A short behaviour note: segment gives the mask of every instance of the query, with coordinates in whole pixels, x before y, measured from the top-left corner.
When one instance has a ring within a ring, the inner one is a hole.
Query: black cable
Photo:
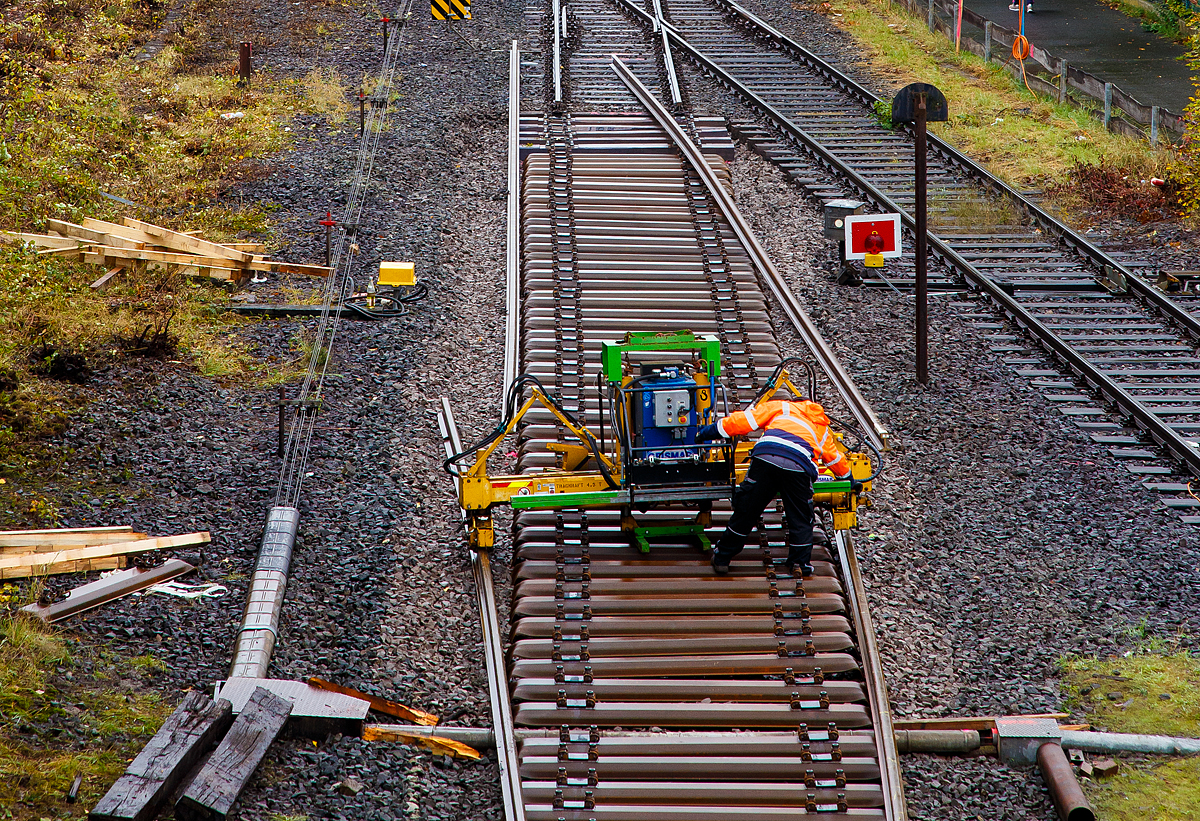
[[[407,315],[406,305],[414,303],[428,296],[428,288],[425,283],[418,283],[410,292],[401,294],[394,288],[376,295],[374,300],[378,306],[393,306],[391,307],[369,307],[370,296],[358,295],[344,299],[341,306],[365,319],[379,320]]]

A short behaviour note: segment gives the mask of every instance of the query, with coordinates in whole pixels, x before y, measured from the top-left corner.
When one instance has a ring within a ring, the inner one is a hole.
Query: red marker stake
[[[331,229],[337,223],[332,218],[331,212],[327,212],[327,217],[323,220],[319,221],[320,225],[325,226],[326,231],[325,260],[325,266],[329,267],[331,263]]]

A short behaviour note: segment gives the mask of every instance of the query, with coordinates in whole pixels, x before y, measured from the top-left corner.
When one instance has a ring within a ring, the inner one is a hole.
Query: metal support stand
[[[252,70],[252,44],[249,42],[242,42],[239,47],[239,51],[238,86],[248,86]]]
[[[916,238],[915,243],[916,289],[916,372],[918,381],[923,385],[928,385],[928,342],[927,319],[928,301],[927,259],[927,163],[926,138],[927,95],[923,93],[916,95],[915,149],[916,176],[915,199]]]

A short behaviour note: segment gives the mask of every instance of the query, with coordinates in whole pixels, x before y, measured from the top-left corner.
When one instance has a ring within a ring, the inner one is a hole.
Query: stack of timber
[[[132,527],[97,527],[43,530],[0,531],[0,579],[23,578],[33,576],[125,568],[129,557],[153,551],[207,544],[211,539],[208,531],[156,538],[134,531]]]
[[[98,265],[106,270],[91,286],[101,289],[124,270],[137,271],[154,268],[177,271],[186,276],[205,277],[224,282],[241,283],[257,273],[285,273],[328,276],[330,269],[324,266],[288,263],[265,258],[263,246],[255,243],[216,243],[197,236],[195,232],[183,233],[127,217],[120,224],[89,218],[78,224],[52,219],[48,220],[49,234],[0,232],[0,238],[33,245],[39,253]]]

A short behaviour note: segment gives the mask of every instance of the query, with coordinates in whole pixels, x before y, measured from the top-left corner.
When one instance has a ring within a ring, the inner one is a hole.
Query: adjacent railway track
[[[1200,296],[1165,294],[1050,214],[941,140],[931,137],[930,189],[937,227],[929,235],[930,253],[941,266],[943,283],[953,278],[986,295],[1073,378],[1047,387],[1067,392],[1048,394],[1101,444],[1113,445],[1113,454],[1163,495],[1164,503],[1185,513],[1200,505],[1188,491],[1187,481],[1200,474]],[[900,212],[911,237],[911,133],[882,127],[875,113],[873,94],[731,0],[669,0],[661,5],[668,20],[662,23],[678,63],[686,61],[743,98],[766,124],[746,127],[741,133],[817,200],[857,195],[881,210]],[[610,0],[642,25],[649,45],[656,17],[633,0]],[[1121,422],[1092,419],[1088,410],[1068,403],[1096,398],[1122,418]],[[1143,442],[1154,446],[1171,465],[1172,480],[1150,458],[1129,459]],[[576,60],[590,60],[586,34]],[[1200,516],[1184,515],[1185,521],[1200,523]]]

